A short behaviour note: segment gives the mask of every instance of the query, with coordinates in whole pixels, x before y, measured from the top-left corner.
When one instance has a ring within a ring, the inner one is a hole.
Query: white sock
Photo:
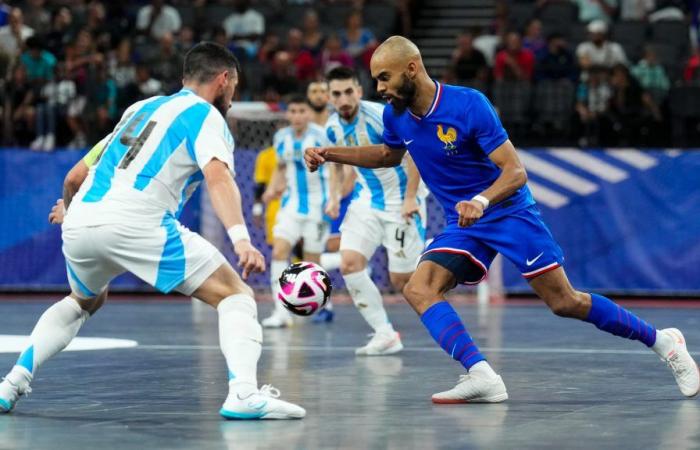
[[[341,264],[341,257],[340,252],[335,252],[333,253],[325,253],[321,254],[320,259],[320,265],[327,271],[335,270],[340,268]]]
[[[656,330],[656,340],[653,346],[651,347],[654,352],[662,358],[665,359],[670,351],[673,349],[674,343],[672,337],[664,333],[659,330]]]
[[[353,301],[358,310],[375,332],[388,332],[393,331],[393,327],[389,321],[385,310],[383,306],[383,301],[380,293],[376,285],[374,284],[366,270],[362,270],[351,274],[343,275],[344,280]]]
[[[470,373],[473,372],[481,374],[489,378],[496,377],[497,375],[488,362],[484,360],[482,360],[473,365],[469,370]]]
[[[21,353],[9,377],[10,381],[19,374],[28,372],[31,377],[38,368],[42,364],[49,358],[64,349],[77,334],[83,324],[89,316],[88,312],[82,309],[75,299],[68,296],[47,309],[38,320],[31,334],[29,347]]]
[[[229,374],[229,385],[238,392],[257,390],[257,363],[261,355],[262,341],[262,328],[257,321],[257,307],[253,298],[245,294],[237,294],[228,297],[221,301],[217,307],[219,318],[219,332],[220,346],[227,363]]]
[[[284,307],[282,303],[277,299],[277,295],[279,283],[279,279],[282,274],[287,267],[289,262],[282,260],[272,260],[270,266],[270,282],[273,299],[274,308],[277,313],[281,312],[287,314],[289,313]]]

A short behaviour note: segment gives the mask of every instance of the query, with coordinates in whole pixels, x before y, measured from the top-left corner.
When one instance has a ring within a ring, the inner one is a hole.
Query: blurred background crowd
[[[281,103],[288,94],[305,90],[305,85],[338,65],[352,65],[360,71],[367,98],[375,92],[368,71],[369,60],[376,45],[392,33],[409,36],[420,46],[430,73],[439,80],[478,88],[492,99],[509,131],[519,145],[628,146],[700,146],[700,55],[697,30],[700,0],[363,0],[245,0],[141,1],[29,0],[20,2],[0,2],[0,106],[2,113],[0,144],[47,152],[57,148],[82,148],[108,133],[126,106],[148,96],[171,93],[179,89],[183,56],[193,44],[203,39],[219,42],[232,50],[241,59],[243,70],[236,100]]]

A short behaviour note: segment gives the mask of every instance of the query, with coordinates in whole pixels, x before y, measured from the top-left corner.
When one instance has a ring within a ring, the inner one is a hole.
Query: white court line
[[[614,183],[622,181],[628,177],[627,172],[590,155],[582,150],[571,148],[558,148],[549,151],[552,155],[594,175],[609,182]]]
[[[544,354],[630,354],[649,355],[654,353],[649,350],[601,349],[591,348],[562,348],[540,347],[480,347],[480,351],[493,353]],[[330,346],[326,347],[318,346],[263,346],[264,350],[316,352],[349,351],[353,351],[357,348],[353,346]],[[140,345],[133,349],[156,350],[205,350],[220,351],[220,347],[216,345]],[[406,347],[401,351],[406,353],[442,351],[437,345],[433,347]],[[700,355],[700,352],[689,352],[694,355]]]
[[[529,180],[527,183],[536,201],[545,205],[551,208],[559,208],[569,203],[569,199],[565,196],[533,181]]]
[[[643,152],[632,148],[620,148],[618,149],[611,149],[604,151],[610,156],[626,163],[638,169],[645,170],[657,165],[657,160]]]
[[[594,192],[599,188],[596,184],[566,170],[556,165],[537,157],[532,154],[525,151],[520,151],[519,156],[526,169],[567,189],[581,195],[586,195]]]

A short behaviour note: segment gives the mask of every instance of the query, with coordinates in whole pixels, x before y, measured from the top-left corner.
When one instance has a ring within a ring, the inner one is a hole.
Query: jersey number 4
[[[140,133],[136,136],[133,135],[134,131],[142,121],[142,117],[137,116],[133,121],[131,121],[122,134],[120,138],[120,142],[121,144],[129,147],[119,166],[119,169],[126,169],[136,157],[141,150],[157,123],[156,121],[149,121]]]

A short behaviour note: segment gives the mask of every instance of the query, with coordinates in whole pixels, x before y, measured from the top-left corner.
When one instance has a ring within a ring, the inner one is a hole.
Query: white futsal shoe
[[[270,385],[264,385],[263,387],[246,395],[242,395],[232,390],[229,394],[220,411],[220,415],[227,419],[234,420],[277,419],[300,419],[304,417],[306,413],[305,409],[297,405],[278,399],[280,395],[280,391]]]
[[[380,332],[373,334],[369,342],[364,346],[356,349],[355,354],[359,356],[378,356],[394,354],[400,352],[403,348],[399,333],[393,330],[386,332]]]
[[[700,372],[696,363],[688,351],[683,334],[677,328],[668,328],[657,332],[663,333],[672,339],[673,345],[671,349],[666,355],[661,358],[671,369],[678,385],[683,395],[690,397],[697,395],[700,389]]]
[[[19,366],[15,366],[10,374],[0,382],[0,413],[8,413],[13,409],[20,396],[31,393],[30,383],[32,380],[32,375],[23,367]]]
[[[480,403],[495,403],[502,402],[508,399],[508,396],[505,385],[502,379],[499,375],[491,376],[478,372],[473,371],[465,375],[461,375],[458,383],[453,389],[432,395],[432,402],[438,404]]]
[[[292,326],[293,322],[292,316],[288,311],[281,309],[275,309],[272,314],[261,322],[264,328],[284,328]]]

